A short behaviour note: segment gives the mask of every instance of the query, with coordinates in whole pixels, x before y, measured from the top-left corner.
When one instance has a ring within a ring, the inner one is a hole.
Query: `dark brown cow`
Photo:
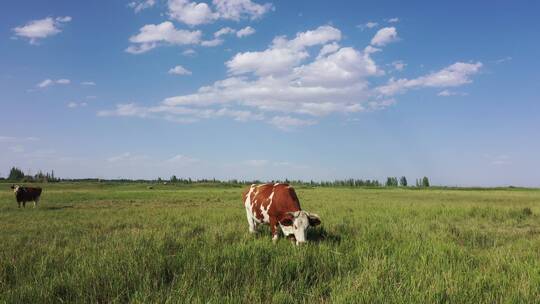
[[[42,192],[42,189],[38,187],[25,187],[17,185],[12,185],[11,188],[14,192],[18,205],[19,208],[21,208],[21,202],[24,208],[27,202],[33,201],[34,203],[34,209],[40,200],[40,196]]]
[[[293,187],[282,183],[270,184],[252,185],[243,192],[243,198],[250,232],[255,233],[258,224],[269,224],[273,237],[273,241],[277,241],[279,234],[278,225],[286,237],[295,239],[297,245],[306,242],[307,227],[311,226],[315,226],[321,223],[319,216],[301,210],[300,203]]]

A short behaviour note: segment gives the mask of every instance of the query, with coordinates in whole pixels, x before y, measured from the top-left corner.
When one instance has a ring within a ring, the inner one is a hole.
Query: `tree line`
[[[399,179],[399,181],[397,177],[387,177],[387,180],[385,186],[388,187],[407,187],[408,185],[407,177],[403,176]],[[422,188],[430,187],[429,177],[424,176],[423,178],[417,178],[416,180],[415,187]]]
[[[6,179],[10,181],[19,182],[38,182],[42,183],[51,182],[57,182],[61,180],[56,177],[53,170],[50,172],[44,172],[40,171],[33,175],[29,174],[25,174],[22,170],[16,167],[12,167]],[[0,179],[4,179],[1,176]]]
[[[382,183],[375,179],[338,179],[331,181],[320,181],[288,180],[290,179],[265,181],[257,180],[244,180],[232,179],[228,180],[210,179],[202,179],[178,178],[175,174],[168,179],[157,178],[153,180],[139,179],[112,179],[112,180],[92,178],[80,179],[68,179],[56,177],[53,170],[49,173],[40,171],[35,175],[26,174],[20,169],[16,167],[12,167],[6,180],[17,182],[56,182],[67,181],[74,182],[78,181],[95,182],[138,182],[145,183],[152,182],[156,183],[187,184],[211,184],[234,185],[243,185],[258,184],[266,182],[277,183],[286,183],[303,186],[324,187],[372,187],[376,188],[381,187],[408,187],[407,177],[403,176],[398,179],[397,177],[387,177],[386,183]],[[430,183],[428,177],[425,177],[416,179],[415,187],[422,188],[430,187]]]

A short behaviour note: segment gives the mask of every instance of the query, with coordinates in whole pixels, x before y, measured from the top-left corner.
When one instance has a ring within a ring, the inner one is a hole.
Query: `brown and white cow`
[[[20,209],[22,203],[23,207],[25,207],[27,202],[33,201],[34,203],[34,209],[39,202],[42,189],[38,187],[25,187],[17,185],[12,185],[11,188],[14,191],[18,206]]]
[[[252,185],[243,192],[243,198],[250,232],[255,233],[258,224],[269,224],[273,236],[272,241],[277,241],[279,234],[278,226],[280,227],[285,237],[296,240],[297,245],[306,242],[307,227],[320,225],[321,221],[318,215],[301,210],[300,203],[293,187],[283,183],[272,184]]]

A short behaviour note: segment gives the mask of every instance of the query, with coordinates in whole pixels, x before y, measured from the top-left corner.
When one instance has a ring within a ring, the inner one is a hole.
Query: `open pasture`
[[[63,302],[114,303],[476,303],[540,303],[540,191],[519,189],[476,190],[414,189],[369,189],[296,187],[303,209],[318,213],[322,219],[322,225],[308,232],[311,244],[296,248],[283,238],[276,244],[272,244],[269,230],[265,227],[258,236],[249,235],[245,212],[241,196],[242,188],[206,185],[156,185],[150,190],[147,184],[62,183],[41,185],[44,189],[40,206],[35,208],[18,209],[8,184],[1,184],[0,201],[0,303],[58,303]]]

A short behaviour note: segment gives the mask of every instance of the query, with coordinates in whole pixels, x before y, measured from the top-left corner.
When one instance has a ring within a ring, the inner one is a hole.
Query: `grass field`
[[[321,216],[323,224],[309,233],[310,245],[297,248],[284,239],[272,245],[269,229],[264,228],[257,237],[249,234],[239,187],[159,185],[149,190],[145,184],[45,184],[41,205],[37,208],[18,209],[7,184],[0,184],[0,303],[57,303],[61,302],[118,303],[470,303],[540,303],[540,191],[517,189],[495,190],[415,190],[393,189],[297,188],[302,207]]]

